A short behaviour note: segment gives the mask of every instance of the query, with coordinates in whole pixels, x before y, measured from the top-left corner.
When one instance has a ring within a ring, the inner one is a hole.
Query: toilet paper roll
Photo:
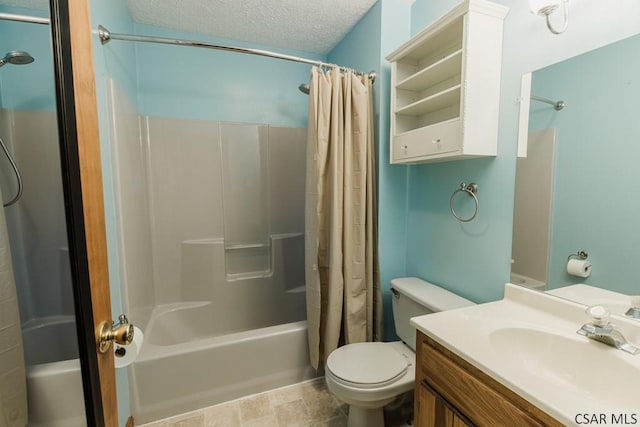
[[[569,259],[567,265],[567,274],[575,276],[585,278],[591,274],[591,270],[592,266],[591,262],[587,260],[575,259]]]
[[[134,337],[132,343],[128,345],[122,345],[116,344],[114,345],[115,367],[117,368],[126,367],[135,361],[140,351],[144,340],[144,336],[142,332],[138,327],[134,326]]]

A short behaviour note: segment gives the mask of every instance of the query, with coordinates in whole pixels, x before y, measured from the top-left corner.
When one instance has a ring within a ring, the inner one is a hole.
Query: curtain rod
[[[561,100],[557,101],[555,101],[545,98],[532,95],[531,94],[530,99],[533,100],[549,104],[553,106],[555,110],[559,111],[563,109],[565,106],[565,102]]]
[[[204,48],[256,55],[315,65],[319,67],[328,68],[338,67],[342,71],[352,70],[359,75],[367,76],[374,82],[376,77],[376,72],[360,72],[347,67],[315,60],[263,50],[222,45],[213,44],[197,41],[155,37],[113,33],[99,24],[98,29],[98,34],[103,45],[112,40],[120,40],[138,42],[146,42],[150,43],[174,45]]]
[[[112,33],[103,26],[99,25],[98,30],[99,37],[103,45],[112,40],[117,40],[186,46],[203,48],[249,54],[285,60],[313,65],[324,68],[332,68],[337,67],[343,71],[351,70],[359,75],[368,76],[374,83],[376,76],[376,72],[362,72],[338,65],[291,55],[281,54],[270,51],[213,44],[198,41],[131,35],[126,34]],[[47,18],[36,17],[25,15],[5,13],[0,13],[0,20],[5,20],[46,25],[50,25],[50,20]]]
[[[46,25],[50,25],[50,20],[47,18],[36,17],[25,15],[14,14],[6,13],[0,13],[0,20],[6,20],[20,22],[32,23]]]

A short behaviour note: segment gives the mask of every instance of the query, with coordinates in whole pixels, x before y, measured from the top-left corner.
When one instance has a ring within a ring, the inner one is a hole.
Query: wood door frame
[[[111,313],[101,169],[100,146],[92,44],[92,35],[89,10],[89,0],[50,0],[51,28],[56,86],[58,122],[63,183],[76,321],[87,422],[89,426],[117,427],[118,421],[113,352],[99,354],[96,350],[96,326],[102,321],[111,321]]]

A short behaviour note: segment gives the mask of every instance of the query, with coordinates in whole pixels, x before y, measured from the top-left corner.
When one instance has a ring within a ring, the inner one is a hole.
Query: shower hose
[[[12,205],[16,203],[21,197],[23,192],[23,183],[21,175],[17,166],[14,160],[10,154],[1,137],[0,138],[0,145],[5,154],[9,161],[15,173],[18,185],[18,189],[16,195],[9,201],[3,204],[3,207],[7,207]]]

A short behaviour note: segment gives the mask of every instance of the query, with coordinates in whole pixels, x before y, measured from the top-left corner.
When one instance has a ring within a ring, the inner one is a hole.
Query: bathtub
[[[309,364],[306,320],[242,332],[228,333],[218,336],[211,336],[211,330],[216,326],[209,319],[210,307],[207,303],[180,303],[155,308],[145,332],[145,340],[137,360],[129,369],[130,393],[132,414],[137,423],[145,423],[252,394],[310,379],[317,375]]]
[[[545,291],[547,288],[546,283],[530,277],[513,272],[512,272],[510,277],[511,283],[522,286],[527,288],[536,290],[541,291]]]
[[[55,427],[65,427],[86,426],[83,390],[74,316],[54,316],[31,320],[22,325],[23,342],[25,354],[29,423],[30,427],[46,426]]]

